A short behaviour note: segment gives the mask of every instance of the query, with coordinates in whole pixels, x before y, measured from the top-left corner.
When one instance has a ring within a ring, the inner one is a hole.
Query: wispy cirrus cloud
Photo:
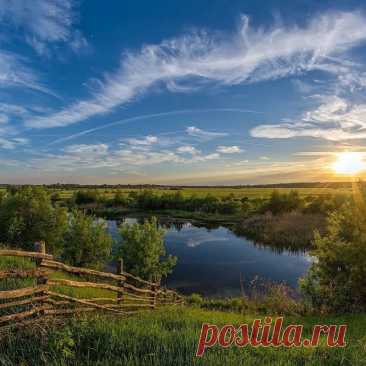
[[[64,150],[66,153],[75,155],[84,156],[90,156],[94,157],[104,155],[108,153],[108,149],[109,149],[108,145],[104,144],[80,144],[78,145],[73,145],[67,146]]]
[[[40,78],[37,72],[32,69],[28,64],[26,59],[13,53],[4,50],[0,50],[0,88],[21,87],[35,90],[43,93],[55,95],[49,89],[40,82]]]
[[[107,75],[99,84],[100,86],[89,99],[78,101],[53,114],[28,120],[27,126],[37,128],[47,128],[65,126],[82,121],[93,116],[108,113],[118,106],[125,104],[145,92],[155,84],[162,83],[168,86],[173,82],[177,91],[180,82],[184,82],[184,87],[205,83],[215,83],[221,85],[233,85],[275,79],[297,74],[312,70],[319,70],[337,75],[344,73],[350,69],[350,63],[345,60],[346,52],[366,40],[366,18],[359,12],[328,13],[314,18],[303,27],[276,25],[269,29],[251,28],[247,17],[243,16],[239,29],[234,34],[216,35],[205,32],[199,32],[168,40],[156,45],[146,45],[138,52],[123,52],[119,69],[115,72]]]
[[[315,109],[305,112],[297,121],[274,124],[265,124],[257,126],[251,130],[251,135],[254,137],[274,139],[284,139],[298,137],[306,137],[319,138],[332,141],[336,141],[362,139],[366,139],[366,104],[358,104],[337,96],[323,97],[323,102]]]
[[[20,138],[12,137],[14,138],[8,137],[0,137],[0,149],[3,149],[10,150],[14,149],[20,145],[24,145],[28,143],[29,142],[28,139],[24,138]]]
[[[78,2],[73,0],[34,0],[30,1],[24,0],[0,0],[0,22],[8,26],[23,30],[26,42],[34,48],[36,52],[42,55],[48,54],[51,43],[67,43],[75,52],[87,46],[87,41],[80,31],[73,28],[78,18],[75,10],[77,6]]]
[[[190,136],[205,140],[208,140],[221,137],[227,136],[228,134],[224,132],[206,131],[194,126],[190,126],[186,128],[186,133]]]
[[[76,144],[67,146],[58,153],[43,153],[38,156],[32,157],[26,162],[22,164],[28,168],[48,172],[76,172],[81,175],[86,171],[107,170],[105,174],[109,175],[118,172],[123,172],[134,171],[138,168],[143,169],[146,167],[163,164],[194,164],[220,159],[220,154],[216,153],[209,153],[205,154],[191,147],[183,146],[179,149],[153,149],[152,147],[145,149],[137,150],[129,146],[125,146],[114,148],[102,142],[97,144]]]

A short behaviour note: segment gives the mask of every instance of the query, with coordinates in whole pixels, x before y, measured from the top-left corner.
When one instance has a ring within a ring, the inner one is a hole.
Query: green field
[[[203,197],[209,194],[218,198],[222,198],[233,194],[235,198],[241,198],[248,197],[249,199],[262,198],[268,198],[274,190],[276,190],[281,193],[287,193],[292,190],[295,190],[299,192],[300,196],[316,196],[330,194],[346,194],[351,192],[351,188],[335,188],[331,187],[323,188],[318,187],[310,188],[299,188],[295,187],[281,188],[263,187],[259,188],[255,187],[205,187],[186,187],[178,189],[151,188],[154,192],[175,194],[178,190],[186,197],[194,195],[199,197]],[[134,191],[141,191],[143,188],[100,188],[96,185],[96,189],[104,196],[112,199],[117,191],[127,194]],[[71,198],[74,193],[78,190],[87,190],[83,188],[78,189],[49,189],[51,193],[57,192],[61,199],[66,199]],[[0,192],[5,190],[5,188],[0,187]]]
[[[194,195],[199,197],[203,197],[209,194],[218,198],[222,198],[233,194],[235,198],[241,198],[248,197],[249,199],[262,198],[268,198],[274,190],[276,190],[281,193],[287,193],[293,189],[291,188],[234,188],[230,187],[226,188],[219,187],[207,188],[195,188],[182,188],[179,190],[184,196],[188,197]],[[300,196],[316,196],[330,194],[349,194],[352,190],[345,188],[292,188],[299,192]],[[134,191],[141,191],[141,189],[133,188],[109,189],[96,188],[106,197],[112,199],[117,191],[127,194]],[[76,190],[57,190],[61,199],[66,199],[71,198],[73,194]],[[164,189],[159,189],[153,188],[154,192],[175,194],[178,190]]]

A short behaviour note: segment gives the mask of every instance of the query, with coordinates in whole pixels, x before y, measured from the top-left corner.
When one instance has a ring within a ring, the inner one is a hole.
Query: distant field
[[[351,188],[275,188],[254,188],[247,187],[243,188],[225,187],[199,188],[191,187],[189,188],[183,188],[178,190],[174,189],[162,189],[154,188],[153,191],[161,193],[168,193],[173,194],[178,191],[182,192],[184,196],[188,196],[195,195],[201,197],[209,194],[219,198],[221,198],[232,194],[237,198],[249,197],[249,199],[260,198],[268,198],[273,191],[276,190],[282,193],[288,193],[291,189],[298,191],[301,196],[315,196],[329,194],[344,194],[351,193]],[[135,188],[107,189],[101,188],[96,188],[107,197],[112,198],[118,190],[126,194],[133,191],[139,191],[142,189]],[[65,190],[57,190],[61,199],[66,199],[71,197],[76,190],[72,189],[67,189]],[[5,189],[6,188],[0,188],[0,192]]]
[[[274,190],[273,188],[230,188],[232,187],[225,188],[219,187],[221,188],[184,188],[180,189],[184,196],[190,196],[195,195],[201,197],[205,196],[208,194],[212,195],[218,198],[221,198],[232,194],[237,198],[249,197],[249,199],[260,198],[268,198]],[[298,191],[301,196],[315,196],[329,194],[346,194],[351,192],[351,190],[346,188],[294,188],[294,190]],[[98,189],[106,196],[112,198],[117,191],[127,194],[133,191],[139,191],[142,189],[136,189],[132,188],[126,189]],[[57,192],[60,194],[60,198],[65,199],[70,198],[74,192],[74,190],[61,190]],[[178,190],[160,189],[153,189],[153,191],[161,193],[168,193],[173,194],[179,191]],[[282,193],[288,193],[292,188],[276,188],[276,190]]]

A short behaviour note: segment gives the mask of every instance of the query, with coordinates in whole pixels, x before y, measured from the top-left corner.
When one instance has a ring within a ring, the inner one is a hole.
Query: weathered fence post
[[[153,291],[151,303],[151,307],[154,309],[156,308],[158,293],[158,292],[160,289],[160,279],[158,282],[157,277],[158,276],[155,276],[150,279],[150,282],[154,282],[153,283],[151,286],[151,290]]]
[[[176,302],[176,295],[175,290],[172,295],[172,303],[175,304]]]
[[[34,243],[35,251],[40,253],[42,254],[46,254],[46,245],[44,241],[39,241]],[[46,285],[48,281],[48,277],[46,276],[41,276],[37,278],[37,286],[41,286]],[[36,261],[37,268],[40,268],[42,264],[43,258],[37,258]],[[46,296],[46,293],[42,291],[40,294],[42,296]],[[40,314],[43,315],[45,314],[44,310],[42,310],[41,309]],[[44,302],[43,300],[41,304],[45,303]]]
[[[121,292],[118,292],[117,295],[117,302],[118,304],[122,302],[123,301],[124,289],[124,280],[121,280],[118,284],[118,285],[121,289]],[[117,263],[116,273],[119,275],[123,275],[123,260],[121,257],[117,262]]]

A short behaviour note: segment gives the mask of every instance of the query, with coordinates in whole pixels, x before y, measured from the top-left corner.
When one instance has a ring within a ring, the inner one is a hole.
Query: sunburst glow
[[[366,170],[366,164],[364,160],[365,154],[360,152],[344,152],[337,154],[337,159],[332,165],[332,170],[338,174],[351,175],[356,175],[362,171]]]

